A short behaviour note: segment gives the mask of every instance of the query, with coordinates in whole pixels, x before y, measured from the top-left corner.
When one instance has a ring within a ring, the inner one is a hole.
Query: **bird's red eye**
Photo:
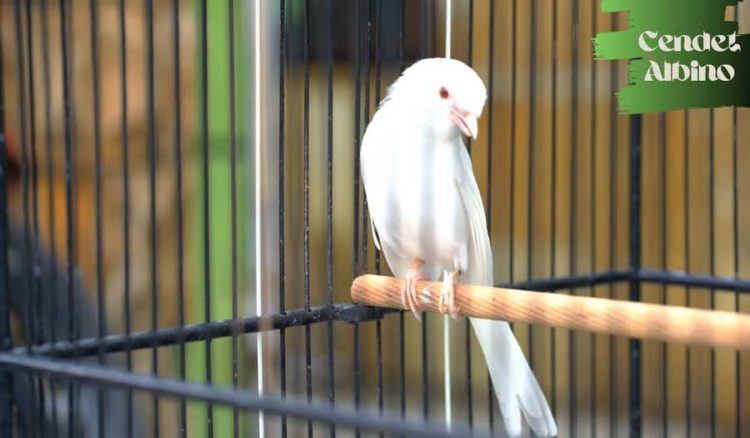
[[[439,94],[442,99],[447,99],[450,95],[449,91],[444,87],[441,87],[439,91]]]

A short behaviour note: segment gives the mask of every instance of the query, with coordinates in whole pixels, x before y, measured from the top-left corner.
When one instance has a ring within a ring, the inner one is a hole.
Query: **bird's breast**
[[[368,163],[366,188],[370,209],[381,239],[387,248],[392,248],[408,259],[418,258],[449,271],[454,269],[458,259],[464,259],[469,231],[465,210],[456,185],[457,161],[449,148],[421,148],[407,146],[388,158],[387,154],[377,157],[372,163]]]

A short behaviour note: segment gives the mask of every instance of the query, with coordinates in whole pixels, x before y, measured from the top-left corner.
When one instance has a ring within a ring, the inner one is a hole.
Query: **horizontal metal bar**
[[[83,339],[77,342],[64,341],[51,344],[42,344],[31,348],[31,354],[48,355],[59,357],[81,357],[94,355],[100,353],[109,353],[172,345],[182,342],[192,342],[231,336],[233,334],[239,334],[266,331],[331,321],[356,322],[365,322],[382,318],[384,314],[397,311],[350,304],[338,304],[332,306],[316,307],[309,310],[299,309],[279,314],[260,317],[256,316],[242,318],[235,321],[227,320],[189,325],[184,327],[175,327],[151,331],[138,332],[129,336],[121,335],[111,335],[100,339],[94,338]],[[17,347],[12,351],[17,354],[29,352],[26,347]]]
[[[576,288],[631,280],[633,274],[633,270],[614,270],[611,271],[573,276],[544,279],[538,279],[515,283],[502,284],[494,287],[541,291],[552,291],[561,289]]]
[[[750,292],[750,280],[731,277],[724,277],[701,274],[692,274],[676,271],[662,271],[642,269],[636,272],[636,280],[643,282],[673,285],[687,286],[699,288],[718,289],[730,291],[746,292]]]
[[[19,355],[11,353],[0,353],[0,368],[19,372],[39,374],[63,380],[88,383],[109,388],[116,387],[127,389],[144,391],[165,396],[182,397],[230,406],[249,411],[262,411],[268,414],[285,415],[344,426],[399,435],[427,437],[476,436],[466,426],[453,424],[450,430],[424,422],[405,421],[398,416],[369,411],[333,408],[326,403],[310,403],[303,401],[266,395],[260,396],[247,392],[214,387],[208,385],[115,370],[92,364],[83,365],[65,361]]]
[[[646,269],[633,270],[629,269],[624,269],[586,275],[527,281],[522,283],[501,285],[495,287],[513,288],[527,290],[548,291],[629,281],[675,285],[743,292],[750,292],[750,280],[741,278],[714,276],[705,274],[692,274],[679,271],[665,271]]]
[[[398,312],[397,310],[371,307],[352,304],[337,304],[332,306],[317,307],[309,310],[299,309],[279,314],[260,317],[255,316],[242,318],[236,321],[227,320],[189,325],[184,327],[174,327],[152,331],[139,332],[129,335],[111,335],[101,339],[87,338],[75,342],[63,341],[52,344],[48,343],[31,347],[32,354],[60,357],[84,357],[102,353],[111,353],[172,345],[182,342],[193,342],[226,337],[236,334],[251,333],[331,321],[340,321],[350,323],[372,321],[383,318],[385,314]],[[627,279],[627,273],[619,271],[569,277],[522,282],[506,286],[522,289],[549,290],[573,287],[581,287]],[[27,347],[17,347],[13,353],[28,353]]]
[[[172,345],[182,342],[192,342],[227,337],[235,333],[239,334],[273,330],[330,321],[340,321],[348,323],[374,321],[399,310],[378,308],[351,304],[336,304],[332,306],[317,307],[309,310],[299,309],[279,314],[261,317],[253,316],[234,321],[228,320],[190,325],[182,328],[178,327],[135,333],[130,336],[120,335],[111,335],[102,339],[88,338],[72,343],[68,341],[33,346],[31,350],[33,354],[61,357],[85,357],[101,353],[109,353]],[[750,281],[744,279],[713,276],[672,271],[658,271],[643,269],[638,271],[626,270],[619,270],[575,276],[528,281],[497,286],[527,290],[548,291],[614,283],[634,280],[644,282],[750,292]],[[16,354],[28,353],[27,347],[17,347],[12,351]]]

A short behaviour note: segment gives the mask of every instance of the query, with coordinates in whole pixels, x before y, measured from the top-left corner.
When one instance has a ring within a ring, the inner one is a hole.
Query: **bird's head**
[[[478,134],[478,119],[481,115],[487,96],[486,88],[478,74],[470,67],[458,60],[442,58],[431,58],[418,61],[403,72],[402,77],[394,84],[390,98],[409,102],[411,107],[425,115],[431,120],[433,127],[441,133],[453,134],[459,131],[471,138],[476,138]]]

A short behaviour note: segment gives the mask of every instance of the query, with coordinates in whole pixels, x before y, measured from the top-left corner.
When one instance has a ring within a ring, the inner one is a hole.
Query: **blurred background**
[[[14,332],[18,345],[162,329],[176,326],[346,302],[352,277],[365,272],[389,272],[372,245],[357,165],[358,140],[390,83],[415,59],[445,55],[445,1],[400,1],[288,0],[260,2],[260,28],[254,29],[254,1],[5,1],[0,2],[5,126],[12,169],[8,203],[22,268],[43,256],[52,261],[39,270],[19,270],[19,293],[51,303],[39,327],[26,327],[17,305]],[[627,63],[594,61],[591,39],[596,33],[626,28],[627,14],[603,14],[597,0],[503,1],[452,1],[451,54],[475,67],[491,91],[476,140],[469,144],[491,231],[497,285],[627,269],[632,228],[630,163],[632,118],[617,114],[615,92],[627,83]],[[750,277],[750,177],[740,171],[750,165],[748,110],[722,108],[644,115],[640,122],[642,143],[640,259],[644,268],[743,278]],[[423,323],[392,313],[379,322],[315,324],[262,334],[265,392],[326,403],[332,393],[338,406],[379,409],[444,423],[443,317],[428,316]],[[750,429],[750,358],[744,353],[643,341],[640,359],[644,435],[740,436]],[[610,436],[629,433],[629,339],[517,324],[513,327],[555,412],[561,436]],[[140,350],[99,358],[108,365],[179,379],[258,390],[256,335]],[[450,325],[454,419],[483,431],[500,420],[492,405],[483,357],[464,320]],[[228,435],[234,427],[233,410],[135,393],[128,426],[149,435]],[[750,299],[736,292],[646,284],[641,289],[643,301],[748,312]],[[627,282],[559,291],[627,300]],[[741,34],[749,29],[750,6],[727,7],[727,19],[738,19]],[[242,434],[257,432],[257,415],[240,415]],[[288,418],[290,435],[305,433],[306,422]],[[276,437],[281,420],[268,418],[267,432]],[[77,308],[67,308],[67,296],[75,282]],[[47,317],[76,323],[61,330]],[[314,425],[315,434],[328,432],[328,425]],[[79,432],[88,436],[89,426],[82,419]]]

